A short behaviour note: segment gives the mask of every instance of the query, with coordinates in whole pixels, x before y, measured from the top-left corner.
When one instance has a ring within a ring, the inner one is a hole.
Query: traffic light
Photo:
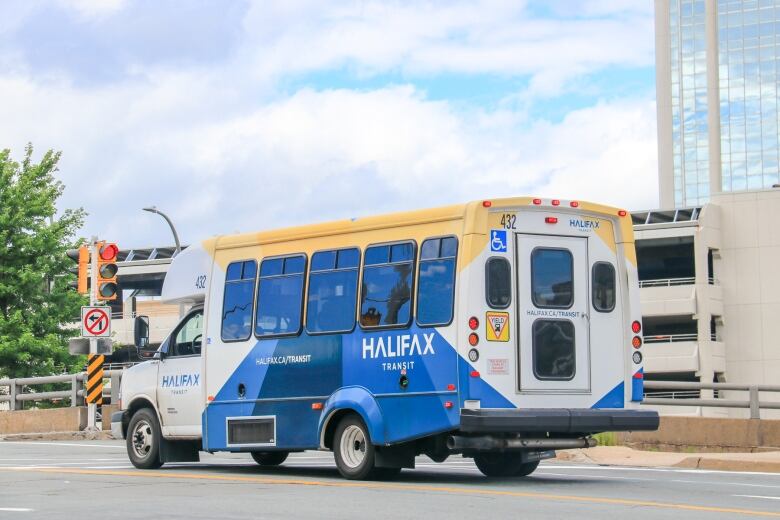
[[[96,299],[100,301],[115,300],[117,296],[118,289],[116,276],[118,269],[116,262],[119,249],[117,245],[113,243],[108,243],[101,241],[96,244],[97,260],[97,270]]]
[[[79,266],[70,268],[69,271],[77,275],[77,281],[68,284],[73,288],[77,289],[78,294],[86,295],[88,292],[88,275],[90,255],[88,245],[83,245],[76,249],[71,249],[66,252],[67,256],[79,264],[77,265]]]

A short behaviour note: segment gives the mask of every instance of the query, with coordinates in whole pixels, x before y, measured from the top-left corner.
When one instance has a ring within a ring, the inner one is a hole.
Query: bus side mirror
[[[134,324],[134,342],[137,349],[145,349],[149,344],[149,318],[146,316],[136,316]]]

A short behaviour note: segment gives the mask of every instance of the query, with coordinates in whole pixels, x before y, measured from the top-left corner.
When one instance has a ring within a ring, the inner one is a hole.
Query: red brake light
[[[470,329],[472,330],[476,330],[479,326],[479,321],[477,317],[471,317],[469,320],[468,324]]]
[[[636,334],[638,334],[641,330],[641,323],[638,321],[634,321],[631,326],[632,331]]]
[[[560,200],[556,199],[553,199],[551,202],[553,206],[559,206],[560,204]]]
[[[571,201],[570,204],[571,207],[575,208],[579,207],[579,202],[577,201]]]
[[[542,200],[538,198],[534,198],[533,200],[533,204],[536,205],[540,205],[542,204]]]
[[[558,222],[558,218],[556,217],[546,217],[545,220],[546,223],[551,224],[555,224]]]
[[[486,200],[482,202],[483,207],[488,208],[492,206],[492,202],[488,200]]]

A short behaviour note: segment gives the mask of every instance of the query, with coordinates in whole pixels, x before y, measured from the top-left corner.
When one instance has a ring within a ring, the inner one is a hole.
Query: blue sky
[[[657,205],[652,0],[602,0],[429,2],[317,1],[251,2],[240,1],[12,0],[0,3],[0,146],[20,157],[25,143],[32,142],[39,152],[52,147],[63,152],[59,176],[66,184],[63,206],[83,206],[91,214],[83,234],[115,239],[124,247],[170,243],[163,221],[139,210],[153,203],[170,214],[187,243],[211,235],[438,205],[485,197],[534,195],[597,200],[637,210]]]

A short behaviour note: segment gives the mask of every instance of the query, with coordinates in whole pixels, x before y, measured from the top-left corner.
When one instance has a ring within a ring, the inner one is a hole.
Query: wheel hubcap
[[[340,445],[340,449],[343,461],[349,468],[353,469],[359,467],[362,463],[365,457],[366,447],[366,437],[362,429],[354,425],[350,425],[345,430],[341,438]]]
[[[153,433],[151,425],[146,420],[141,420],[136,425],[132,433],[132,447],[135,455],[141,458],[146,458],[151,450],[152,447]]]

